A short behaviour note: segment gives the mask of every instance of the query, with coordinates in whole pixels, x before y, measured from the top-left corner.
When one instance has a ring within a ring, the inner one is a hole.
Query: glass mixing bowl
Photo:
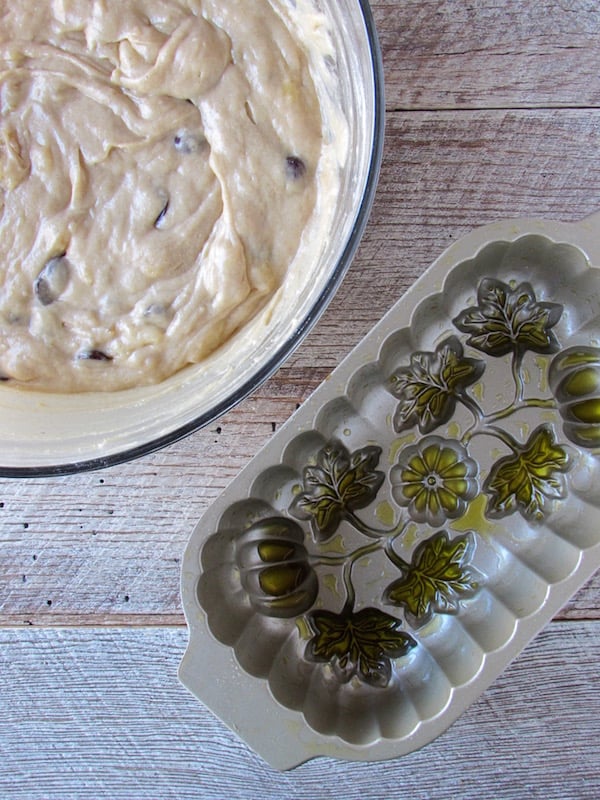
[[[70,473],[99,468],[136,458],[166,445],[212,422],[247,396],[280,366],[313,326],[336,291],[352,259],[363,232],[374,196],[383,148],[384,107],[383,71],[374,23],[367,0],[318,0],[318,5],[329,20],[335,55],[331,64],[347,125],[347,156],[341,170],[339,191],[324,245],[306,283],[297,286],[277,304],[277,311],[249,337],[236,336],[201,364],[188,367],[157,385],[116,392],[63,395],[20,390],[7,384],[0,386],[0,475],[12,477],[37,476]]]

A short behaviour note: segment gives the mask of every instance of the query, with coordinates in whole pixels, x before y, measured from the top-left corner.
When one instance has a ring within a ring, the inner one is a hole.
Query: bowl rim
[[[372,11],[368,0],[358,0],[368,40],[373,79],[374,114],[373,127],[373,143],[363,194],[349,238],[323,290],[293,333],[254,374],[231,394],[209,410],[167,433],[140,444],[107,455],[65,463],[21,467],[0,465],[0,477],[10,478],[45,477],[73,474],[102,469],[135,460],[172,444],[205,427],[236,406],[274,374],[305,338],[321,316],[339,287],[352,262],[366,226],[376,193],[383,152],[385,117],[385,97],[383,59]]]

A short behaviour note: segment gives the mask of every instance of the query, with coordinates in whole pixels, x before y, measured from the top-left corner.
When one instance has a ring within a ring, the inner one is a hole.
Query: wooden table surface
[[[476,226],[503,218],[523,216],[575,221],[600,208],[600,9],[597,0],[382,0],[372,3],[383,52],[387,85],[386,145],[378,193],[364,239],[344,283],[319,324],[284,367],[248,399],[217,422],[166,449],[126,465],[61,479],[0,480],[0,799],[210,799],[389,798],[598,798],[600,787],[600,578],[589,582],[472,707],[441,737],[418,753],[386,763],[346,763],[320,758],[283,775],[271,769],[178,683],[176,670],[188,639],[179,596],[180,560],[193,526],[215,497],[382,315],[450,243]]]

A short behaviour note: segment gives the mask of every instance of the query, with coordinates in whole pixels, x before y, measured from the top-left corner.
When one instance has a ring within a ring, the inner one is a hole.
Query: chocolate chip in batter
[[[113,360],[113,357],[107,354],[100,350],[96,349],[87,350],[81,351],[77,354],[77,360],[85,360],[96,361],[109,362]]]
[[[43,306],[48,306],[55,302],[66,289],[69,281],[69,265],[65,252],[50,259],[45,265],[37,277],[34,283],[34,291],[37,298]]]
[[[286,173],[289,178],[297,180],[303,177],[306,172],[306,165],[303,160],[296,156],[288,156],[286,159]]]
[[[244,106],[245,112],[249,120],[255,125],[256,125],[256,120],[252,109],[249,103],[247,101]]]
[[[183,130],[177,133],[173,139],[173,143],[177,151],[183,154],[190,154],[198,152],[206,143],[206,140],[204,136],[201,132],[194,132]]]
[[[169,206],[169,202],[168,199],[157,217],[154,222],[154,228],[160,228],[161,224],[165,217],[167,213]]]

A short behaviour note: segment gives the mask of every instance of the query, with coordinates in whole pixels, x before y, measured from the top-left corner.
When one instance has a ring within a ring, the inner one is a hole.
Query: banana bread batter
[[[244,326],[276,293],[303,244],[303,231],[319,207],[324,131],[323,117],[307,52],[293,22],[295,4],[279,0],[22,0],[0,3],[0,380],[44,391],[67,392],[118,390],[160,381],[191,363],[198,363]]]

